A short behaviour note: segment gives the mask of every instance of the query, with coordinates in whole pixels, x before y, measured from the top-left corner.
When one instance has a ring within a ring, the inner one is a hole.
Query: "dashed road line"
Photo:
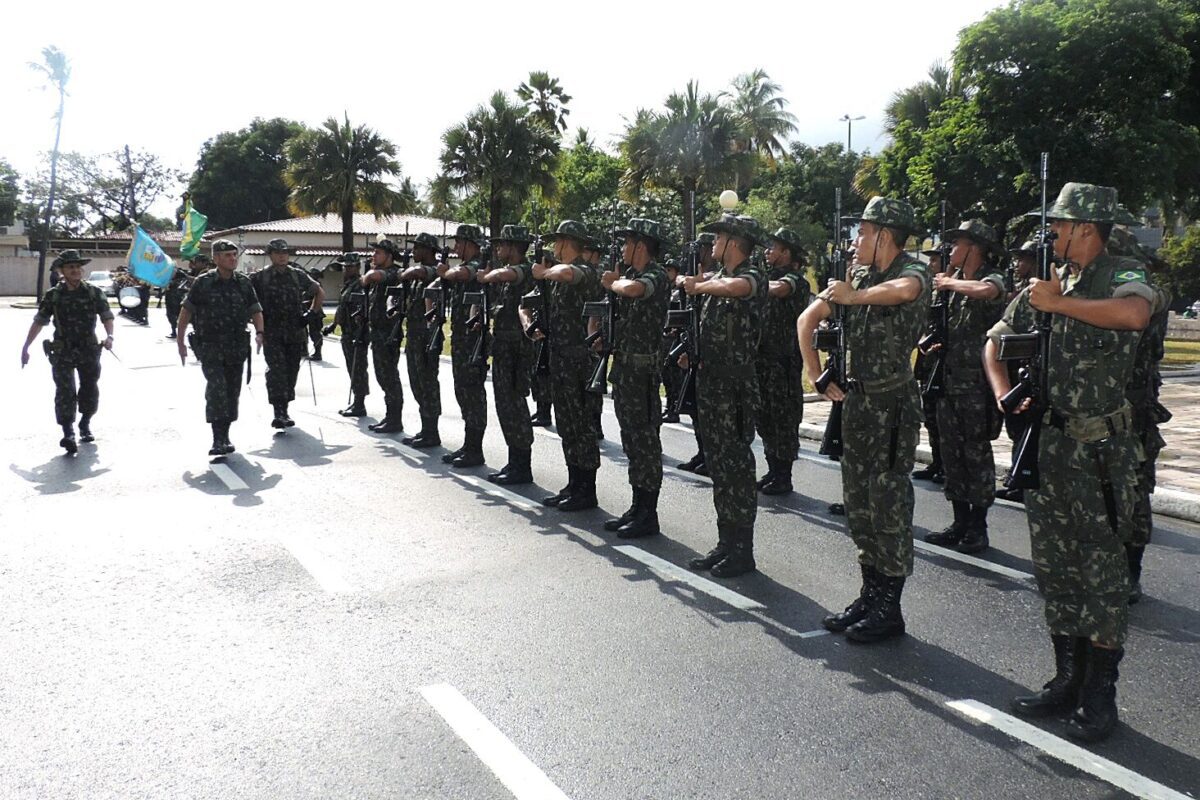
[[[340,569],[329,559],[304,538],[293,535],[277,536],[278,541],[306,570],[326,592],[333,594],[342,594],[353,593],[359,590],[344,578]]]
[[[503,500],[514,506],[526,511],[532,511],[542,509],[541,505],[526,497],[473,475],[452,473],[452,476],[461,482],[468,484],[488,494]]]
[[[568,796],[563,792],[466,698],[453,686],[444,683],[421,687],[418,692],[518,800],[568,800]]]
[[[955,551],[915,539],[914,548],[923,552],[950,559],[981,569],[993,572],[1019,581],[1034,581],[1034,575],[972,556],[959,553]]]
[[[731,606],[740,610],[758,609],[764,607],[761,603],[737,593],[719,584],[688,571],[637,547],[625,545],[617,545],[614,549],[641,563],[663,577],[683,583],[698,591],[702,592],[722,601]]]
[[[236,474],[231,467],[224,463],[217,462],[209,465],[210,471],[231,491],[239,491],[246,490],[250,487]]]

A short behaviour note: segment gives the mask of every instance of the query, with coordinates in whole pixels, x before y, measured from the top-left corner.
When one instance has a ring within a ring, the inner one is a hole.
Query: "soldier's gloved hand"
[[[330,324],[322,328],[322,335],[327,336],[331,335],[334,331],[336,326],[335,324]]]

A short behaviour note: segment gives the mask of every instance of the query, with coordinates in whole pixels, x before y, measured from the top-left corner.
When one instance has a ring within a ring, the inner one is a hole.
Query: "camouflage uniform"
[[[528,406],[526,400],[530,392],[535,349],[532,341],[525,336],[518,314],[521,298],[532,289],[531,262],[525,261],[504,267],[519,275],[516,281],[502,284],[493,307],[492,362],[492,384],[497,416],[509,451],[527,451],[531,449],[534,437]],[[517,226],[505,226],[505,235],[514,236]]]
[[[285,406],[295,399],[295,387],[301,361],[307,353],[306,322],[302,305],[311,300],[318,286],[303,269],[290,264],[282,268],[269,266],[253,274],[250,278],[262,308],[264,321],[264,352],[268,401],[275,407]]]
[[[100,376],[102,347],[95,334],[96,319],[104,321],[114,318],[102,289],[84,281],[72,292],[64,280],[43,295],[34,321],[40,326],[54,323],[54,334],[49,346],[51,369],[56,389],[54,404],[57,423],[64,426],[74,426],[77,411],[86,421],[97,412],[99,398],[98,381]]]
[[[370,336],[364,288],[360,276],[344,282],[334,316],[333,325],[341,329],[341,347],[351,383],[351,392],[358,403],[369,394],[368,359]],[[392,362],[394,373],[398,352],[398,348]],[[400,378],[396,372],[397,383]]]
[[[323,338],[322,329],[324,325],[323,313],[319,315],[311,315],[307,322],[307,330],[308,338],[312,345],[312,359],[320,361],[322,357]],[[309,271],[309,275],[318,286],[321,282],[322,270],[315,268]]]
[[[183,303],[192,318],[194,330],[192,341],[193,350],[200,361],[206,382],[206,420],[211,423],[233,422],[237,419],[242,374],[245,363],[250,354],[250,342],[246,324],[254,313],[262,310],[250,279],[237,271],[227,280],[221,279],[218,271],[214,269],[197,278]]]
[[[487,401],[485,383],[488,367],[486,359],[482,365],[471,365],[470,360],[479,332],[470,330],[468,324],[472,315],[472,308],[463,299],[465,293],[481,291],[475,275],[483,265],[478,257],[457,265],[469,273],[468,281],[449,283],[452,293],[450,321],[450,346],[454,391],[466,431],[464,449],[481,461],[483,456],[477,451],[487,424]],[[471,225],[459,225],[454,237],[480,242],[483,234],[478,227]]]
[[[593,371],[593,358],[585,345],[586,329],[582,315],[583,303],[599,299],[601,289],[597,270],[579,258],[572,265],[575,275],[574,283],[554,282],[550,283],[550,300],[548,304],[548,320],[553,397],[558,432],[561,437],[565,462],[569,466],[592,471],[599,469],[600,459],[594,424],[594,400],[585,389]]]
[[[412,264],[412,267],[420,268],[424,274],[414,280],[405,320],[406,334],[405,359],[407,364],[411,390],[418,405],[423,425],[430,425],[434,431],[441,413],[441,394],[438,376],[440,364],[440,353],[431,354],[427,352],[431,333],[430,323],[426,319],[425,303],[422,297],[422,290],[437,278],[437,265]],[[437,239],[428,235],[420,235],[412,243],[436,249]]]
[[[367,330],[374,376],[384,395],[385,407],[385,421],[397,424],[401,421],[404,396],[403,387],[398,368],[400,344],[392,335],[397,323],[389,317],[388,290],[400,284],[400,269],[394,264],[382,270],[383,276],[381,281],[370,286],[367,292]],[[386,251],[395,255],[395,248],[389,240],[381,240],[378,244]],[[360,354],[362,363],[363,383],[366,383],[365,352]],[[346,349],[346,330],[343,324],[343,349]],[[410,304],[424,306],[419,301]]]
[[[166,309],[166,315],[170,330],[170,336],[175,337],[178,317],[186,291],[184,287],[190,278],[182,269],[177,267],[170,280],[164,292],[164,298]]]

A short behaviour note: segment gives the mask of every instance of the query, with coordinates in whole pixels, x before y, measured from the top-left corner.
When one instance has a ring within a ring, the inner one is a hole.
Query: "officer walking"
[[[194,321],[196,329],[192,344],[206,380],[206,419],[213,428],[213,443],[208,455],[218,456],[232,453],[235,449],[229,438],[230,424],[237,419],[242,370],[250,355],[246,326],[247,320],[253,323],[258,352],[262,350],[264,339],[264,320],[261,307],[250,279],[236,270],[240,250],[233,242],[222,239],[212,243],[212,254],[215,268],[197,278],[184,301],[179,317],[177,347],[182,363],[187,364],[187,327]]]
[[[653,219],[633,218],[626,229],[615,232],[625,240],[621,260],[627,266],[622,273],[620,263],[603,273],[601,283],[614,296],[609,300],[618,304],[610,374],[615,412],[619,423],[622,447],[629,461],[628,479],[632,489],[632,504],[621,516],[604,522],[605,530],[616,531],[620,538],[637,538],[660,533],[657,508],[662,479],[662,448],[660,434],[662,411],[660,395],[663,331],[671,289],[665,270],[656,261],[664,242],[661,224]]]
[[[824,618],[823,626],[856,642],[873,642],[905,633],[900,601],[906,577],[912,573],[914,497],[911,476],[921,419],[920,398],[910,359],[919,336],[926,325],[930,282],[925,266],[903,250],[908,237],[918,232],[912,206],[900,200],[875,196],[859,217],[845,217],[843,222],[860,223],[855,245],[857,263],[846,281],[831,281],[797,321],[797,333],[809,379],[815,383],[822,370],[811,338],[818,324],[831,316],[834,304],[843,306],[848,369],[842,386],[832,382],[824,395],[833,402],[842,401],[844,453],[841,460],[844,503],[850,533],[857,546],[862,578],[861,594],[844,611]]]
[[[430,353],[428,349],[432,332],[426,316],[426,304],[423,298],[423,290],[438,277],[436,256],[439,240],[431,234],[422,232],[411,241],[414,264],[400,273],[400,280],[412,286],[405,319],[407,338],[405,355],[412,392],[418,405],[422,428],[416,435],[402,440],[403,444],[419,449],[433,448],[441,444],[438,427],[441,410],[441,394],[438,373],[440,365],[440,353]]]
[[[343,283],[333,321],[321,331],[322,335],[328,336],[340,327],[341,333],[341,347],[350,379],[352,400],[348,407],[339,411],[340,416],[358,418],[366,415],[365,398],[369,393],[369,383],[367,362],[369,355],[369,327],[367,317],[367,298],[360,274],[360,255],[355,252],[347,252],[342,254],[336,262],[343,269]]]
[[[79,433],[84,442],[95,441],[89,424],[98,407],[101,347],[111,350],[113,342],[113,315],[103,291],[83,279],[83,267],[92,259],[82,258],[77,250],[67,249],[52,261],[52,268],[61,271],[61,280],[43,295],[21,352],[22,368],[29,362],[29,347],[45,326],[54,322],[54,336],[46,345],[56,390],[54,403],[56,419],[64,432],[59,444],[69,455],[77,452],[75,433],[76,414],[80,414]],[[97,343],[94,326],[98,317],[107,333],[103,343]]]
[[[361,279],[361,289],[365,294],[369,346],[376,380],[384,394],[385,414],[382,420],[369,426],[370,430],[379,433],[393,433],[402,431],[403,388],[398,370],[400,337],[393,335],[393,331],[402,332],[402,322],[393,322],[389,315],[389,292],[402,282],[401,270],[394,261],[403,253],[392,240],[384,238],[375,243],[371,261],[372,268]],[[358,409],[365,415],[365,408],[360,401],[357,405],[352,404],[345,416],[359,416]],[[367,391],[364,363],[362,385],[364,398]],[[343,347],[345,349],[346,329],[343,324]]]
[[[453,267],[443,263],[439,268],[443,289],[452,292],[451,311],[451,355],[454,390],[464,423],[464,442],[462,447],[442,456],[442,462],[461,468],[480,466],[484,463],[482,444],[487,422],[487,404],[485,384],[488,362],[476,365],[470,363],[477,333],[468,328],[472,308],[463,302],[463,293],[475,291],[478,287],[476,280],[477,272],[486,267],[481,258],[482,231],[476,225],[459,225],[454,234],[455,249],[461,263]]]

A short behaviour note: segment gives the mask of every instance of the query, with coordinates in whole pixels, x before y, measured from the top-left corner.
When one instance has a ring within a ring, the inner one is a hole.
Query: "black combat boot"
[[[1020,489],[1014,489],[1002,488],[996,491],[996,498],[1022,504],[1024,503],[1024,492]]]
[[[731,545],[728,555],[721,561],[711,568],[710,573],[713,577],[724,578],[733,578],[756,570],[756,564],[753,555],[753,526],[736,526],[731,529]]]
[[[954,549],[963,554],[973,555],[985,551],[989,546],[987,519],[988,506],[976,506],[972,505],[969,512],[968,523],[961,539]]]
[[[602,412],[595,415],[595,422],[596,436],[597,440],[604,440],[603,424],[602,419],[603,419]]]
[[[352,403],[347,408],[343,409],[338,412],[341,416],[357,418],[365,416],[366,412],[364,398],[362,395],[354,395]]]
[[[531,468],[531,449],[509,449],[509,462],[502,471],[489,476],[488,480],[499,485],[518,485],[532,483],[533,479]]]
[[[772,466],[770,472],[773,479],[761,487],[762,494],[770,496],[792,493],[793,489],[791,474],[792,470],[792,460],[778,459],[768,459]]]
[[[1126,542],[1125,547],[1130,577],[1130,595],[1128,601],[1130,605],[1136,604],[1142,597],[1142,590],[1140,581],[1142,572],[1142,563],[1145,546]],[[81,421],[81,434],[84,426]]]
[[[483,465],[485,460],[482,448],[482,442],[485,430],[479,429],[465,429],[465,442],[461,452],[451,462],[452,466],[458,468],[469,468]]]
[[[403,438],[401,443],[417,449],[427,449],[440,445],[441,441],[438,429],[438,417],[422,417],[422,428],[416,436]]]
[[[718,523],[718,544],[704,556],[691,559],[688,563],[689,568],[695,570],[710,570],[716,565],[725,559],[731,551],[731,539],[728,526],[724,526]]]
[[[581,478],[579,469],[575,467],[568,465],[568,484],[560,491],[557,494],[542,498],[540,501],[544,506],[557,506],[568,498],[575,492],[577,484]]]
[[[680,417],[678,413],[674,411],[674,403],[668,400],[666,408],[661,417],[661,423],[680,423]]]
[[[771,483],[775,476],[775,464],[774,459],[768,456],[766,459],[768,466],[767,472],[756,482],[756,489],[760,491],[767,485]]]
[[[79,434],[81,442],[89,443],[94,442],[95,438],[91,430],[90,425],[91,418],[89,414],[81,417],[79,424]],[[1140,560],[1139,565],[1140,568]]]
[[[1123,648],[1101,648],[1089,642],[1086,673],[1080,688],[1079,702],[1067,726],[1067,733],[1073,738],[1089,743],[1101,741],[1110,735],[1118,722],[1118,709],[1115,701],[1116,685],[1119,675],[1118,666],[1124,655]]]
[[[314,352],[309,358],[310,361],[318,362],[322,361],[322,348],[319,343],[314,345]]]
[[[401,413],[396,409],[389,405],[385,407],[385,414],[383,419],[377,423],[368,426],[368,429],[377,433],[387,434],[403,432],[403,427],[401,417]]]
[[[603,524],[603,528],[607,531],[614,532],[620,529],[633,519],[639,508],[641,500],[641,491],[635,487],[631,487],[632,500],[629,508],[618,517],[607,519]]]
[[[843,503],[836,502],[828,505],[827,510],[830,515],[837,516],[846,516],[846,511]]]
[[[278,403],[274,405],[274,417],[271,424],[272,428],[281,429],[288,427],[287,421],[288,419],[286,405]]]
[[[935,458],[933,462],[923,468],[916,470],[912,473],[912,478],[918,480],[929,480],[933,481],[937,477],[942,475],[942,466],[939,459]]]
[[[901,609],[901,598],[904,585],[906,580],[905,576],[891,576],[880,574],[877,579],[878,590],[875,602],[871,606],[865,618],[846,629],[846,635],[849,640],[861,643],[871,643],[905,634],[905,624]]]
[[[224,445],[221,426],[222,422],[212,422],[211,426],[213,434],[213,440],[212,445],[207,454],[211,456],[219,456],[224,454],[223,444]]]
[[[552,404],[548,402],[538,402],[535,413],[531,417],[531,424],[535,427],[549,427],[552,423],[551,412]]]
[[[698,468],[703,466],[705,462],[705,457],[703,451],[701,450],[688,460],[677,465],[677,468],[686,472],[695,472]]]
[[[1079,690],[1083,682],[1086,670],[1086,657],[1088,650],[1088,641],[1081,637],[1074,637],[1063,634],[1051,634],[1055,664],[1055,675],[1036,694],[1014,698],[1010,705],[1012,711],[1019,716],[1037,718],[1070,712],[1077,706]]]
[[[569,496],[557,504],[557,508],[561,511],[572,512],[596,508],[598,504],[596,493],[596,469],[577,469],[579,477],[575,491]]]
[[[969,503],[962,501],[952,500],[953,521],[950,525],[941,531],[927,534],[923,539],[928,543],[952,549],[956,548],[963,539],[970,522],[971,507]]]
[[[63,448],[67,454],[76,454],[78,449],[75,436],[74,426],[71,424],[66,424],[62,426],[63,437],[60,439],[59,446]]]
[[[631,518],[617,530],[618,537],[624,539],[640,538],[661,533],[657,511],[659,490],[641,490],[634,488],[636,511]]]
[[[829,615],[822,620],[822,624],[825,629],[835,633],[841,633],[851,626],[865,619],[878,593],[878,581],[879,575],[873,567],[860,564],[862,576],[862,584],[859,596],[841,612]]]
[[[220,430],[222,450],[222,455],[227,455],[235,452],[235,447],[230,439],[230,434],[231,420],[225,420],[220,423]]]

